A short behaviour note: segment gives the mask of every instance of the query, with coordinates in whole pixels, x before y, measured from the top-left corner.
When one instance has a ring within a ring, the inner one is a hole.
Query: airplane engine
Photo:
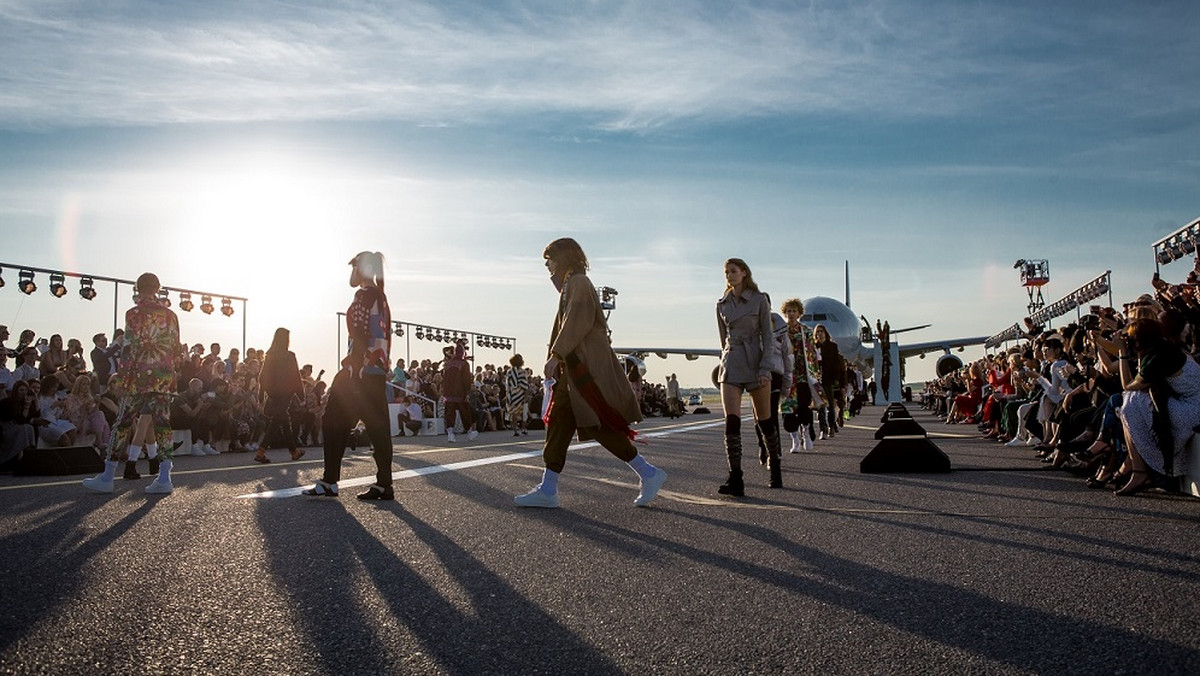
[[[950,354],[945,354],[937,359],[935,368],[937,376],[940,378],[962,367],[964,362],[957,356]]]

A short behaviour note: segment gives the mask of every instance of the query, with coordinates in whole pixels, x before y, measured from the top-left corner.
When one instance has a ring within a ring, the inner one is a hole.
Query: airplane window
[[[814,314],[806,314],[802,316],[801,321],[826,321],[828,318],[827,314],[823,313],[818,313]]]

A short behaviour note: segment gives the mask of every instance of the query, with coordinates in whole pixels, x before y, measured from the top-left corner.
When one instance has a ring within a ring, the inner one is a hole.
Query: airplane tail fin
[[[845,282],[845,304],[848,308],[851,307],[850,280],[848,259],[845,262],[845,270],[844,274]]]

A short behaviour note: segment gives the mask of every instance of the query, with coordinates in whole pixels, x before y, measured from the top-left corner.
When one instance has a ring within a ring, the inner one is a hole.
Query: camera
[[[1080,324],[1084,330],[1099,330],[1101,323],[1099,314],[1090,314],[1082,317]]]

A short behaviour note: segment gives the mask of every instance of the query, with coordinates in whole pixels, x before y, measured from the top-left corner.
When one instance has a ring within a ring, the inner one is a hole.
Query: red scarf
[[[572,353],[567,358],[565,371],[573,384],[587,403],[598,415],[601,425],[625,435],[631,440],[636,440],[637,432],[629,427],[628,421],[605,400],[594,379],[583,362]],[[552,393],[550,404],[543,420],[548,427],[554,414],[554,398]]]

